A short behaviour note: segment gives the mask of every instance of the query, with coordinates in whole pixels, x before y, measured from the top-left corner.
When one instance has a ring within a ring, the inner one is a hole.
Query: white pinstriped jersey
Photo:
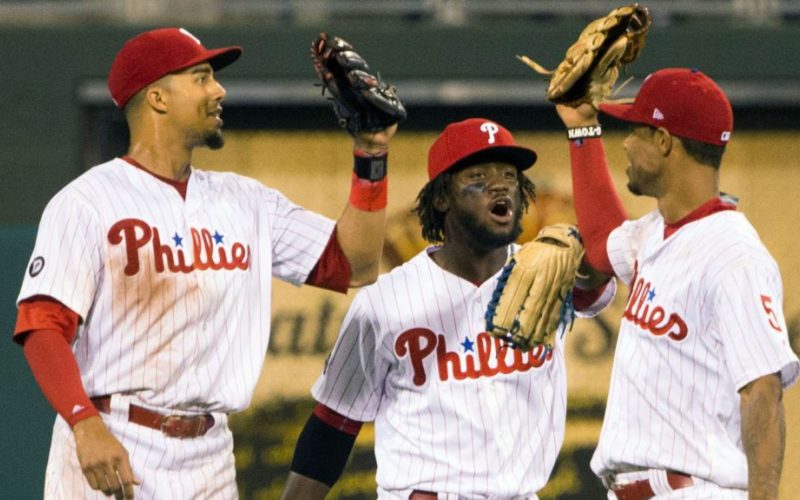
[[[37,295],[48,295],[60,301],[83,318],[72,346],[89,396],[134,392],[145,405],[196,412],[231,412],[247,408],[262,366],[269,338],[271,279],[273,275],[296,284],[303,283],[325,248],[335,222],[294,205],[278,192],[240,175],[191,170],[185,201],[174,187],[118,158],[91,169],[64,188],[50,201],[42,216],[32,257],[18,300]]]
[[[779,371],[785,388],[797,380],[800,365],[790,346],[782,310],[783,294],[779,268],[744,215],[734,211],[719,211],[685,225],[664,240],[664,219],[657,210],[636,221],[626,222],[609,235],[608,255],[616,273],[631,289],[620,327],[605,418],[598,447],[591,462],[592,468],[598,475],[639,467],[677,470],[731,488],[747,489],[747,465],[741,442],[738,390],[755,379]]]
[[[436,249],[429,248],[359,292],[347,313],[336,344],[311,392],[317,401],[356,421],[375,421],[378,492],[405,496],[413,489],[483,498],[529,496],[545,485],[563,440],[566,406],[566,376],[561,338],[549,357],[541,356],[541,348],[526,354],[510,348],[498,349],[499,343],[486,333],[484,315],[499,273],[479,286],[441,269],[428,254]],[[615,291],[611,288],[599,301],[609,301]]]

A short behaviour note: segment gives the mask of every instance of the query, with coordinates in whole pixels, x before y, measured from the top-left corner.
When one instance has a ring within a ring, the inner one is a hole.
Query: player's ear
[[[144,90],[145,94],[144,98],[148,106],[161,113],[167,112],[167,94],[165,86],[159,84],[159,82],[157,82],[149,86]]]
[[[440,212],[444,213],[448,211],[450,202],[447,196],[442,195],[436,196],[433,200],[433,205],[436,210]]]
[[[666,129],[662,127],[658,127],[654,132],[656,144],[663,157],[664,156],[668,156],[672,150],[674,138]]]

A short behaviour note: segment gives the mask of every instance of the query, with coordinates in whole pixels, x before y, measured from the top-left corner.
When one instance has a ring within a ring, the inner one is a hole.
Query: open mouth
[[[209,113],[209,118],[210,117],[216,121],[219,126],[223,125],[222,124],[221,114],[221,110],[218,110],[211,113]]]
[[[499,222],[504,223],[510,222],[513,218],[513,211],[511,201],[509,198],[501,198],[492,202],[489,211],[493,219]]]

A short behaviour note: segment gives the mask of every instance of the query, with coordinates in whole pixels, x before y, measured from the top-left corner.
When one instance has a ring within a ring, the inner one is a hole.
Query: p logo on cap
[[[481,124],[480,129],[482,131],[487,132],[488,136],[488,144],[495,144],[495,135],[499,130],[498,126],[492,122],[487,121]]]
[[[463,167],[480,163],[499,162],[511,164],[522,170],[529,168],[535,163],[537,156],[533,150],[517,145],[511,133],[505,128],[493,121],[483,118],[471,118],[466,120],[448,125],[431,147],[428,154],[428,166],[429,180],[432,180],[442,173],[450,169]]]

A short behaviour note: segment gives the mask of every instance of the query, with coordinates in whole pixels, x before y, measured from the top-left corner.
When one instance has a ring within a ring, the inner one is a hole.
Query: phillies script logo
[[[638,277],[638,262],[635,263],[633,281],[634,285],[631,291],[623,317],[641,328],[649,331],[652,335],[657,336],[665,335],[672,340],[681,341],[687,336],[688,330],[685,321],[676,313],[671,313],[668,317],[663,307],[654,305],[654,300],[657,292],[650,282],[646,282],[643,277]]]
[[[439,380],[445,382],[452,376],[456,380],[473,379],[517,372],[524,372],[540,367],[552,358],[552,351],[542,356],[543,346],[539,346],[526,353],[518,349],[511,349],[501,343],[502,342],[484,331],[478,334],[474,343],[465,338],[464,350],[474,352],[461,358],[458,352],[448,351],[444,335],[437,335],[427,328],[415,328],[404,332],[398,336],[394,346],[395,353],[401,358],[408,356],[413,369],[413,381],[416,386],[423,386],[427,379],[424,362],[430,356],[435,356],[437,363]]]
[[[162,273],[166,270],[175,273],[189,273],[195,270],[231,270],[238,269],[245,270],[249,268],[251,251],[249,245],[245,246],[241,243],[235,242],[227,250],[223,244],[225,238],[216,231],[213,235],[206,229],[190,229],[191,241],[186,243],[186,252],[182,249],[184,239],[177,234],[170,238],[174,243],[174,248],[168,244],[163,244],[158,229],[138,219],[123,219],[114,224],[110,229],[107,236],[110,243],[116,245],[124,243],[127,257],[124,271],[127,276],[136,275],[140,269],[139,249],[150,244],[155,262],[155,272]],[[192,254],[192,262],[187,262],[186,253]]]

